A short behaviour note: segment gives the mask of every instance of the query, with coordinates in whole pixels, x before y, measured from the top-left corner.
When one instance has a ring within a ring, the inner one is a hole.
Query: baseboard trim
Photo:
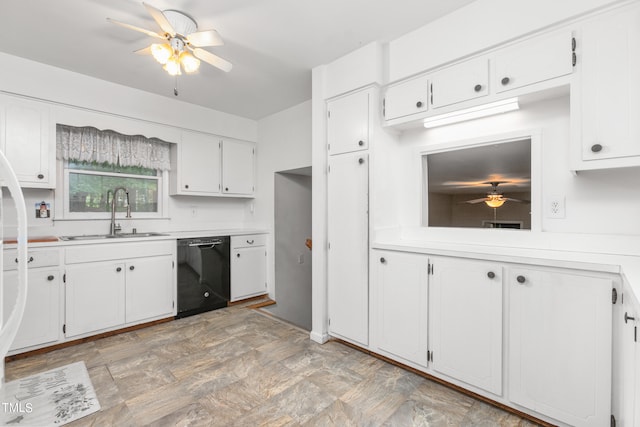
[[[330,336],[326,333],[319,333],[311,330],[310,335],[310,339],[320,344],[323,344],[329,341]]]

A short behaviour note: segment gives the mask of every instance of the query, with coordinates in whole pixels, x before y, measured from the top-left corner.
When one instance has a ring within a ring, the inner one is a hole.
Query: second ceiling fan
[[[498,192],[497,188],[499,184],[506,183],[508,181],[495,181],[491,182],[487,182],[483,183],[491,185],[491,191],[487,193],[486,197],[477,199],[467,200],[462,203],[475,204],[484,202],[488,206],[494,208],[501,207],[504,203],[508,201],[522,203],[529,203],[529,201],[505,197],[502,193]]]

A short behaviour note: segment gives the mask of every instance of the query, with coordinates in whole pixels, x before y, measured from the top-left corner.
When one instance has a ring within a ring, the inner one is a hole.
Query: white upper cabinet
[[[488,59],[483,57],[478,59],[467,61],[444,69],[433,74],[430,79],[431,101],[433,108],[443,107],[469,100],[485,96],[489,94],[489,64]]]
[[[361,91],[343,97],[332,100],[327,103],[328,115],[327,127],[328,147],[329,154],[332,155],[368,149],[369,142],[370,91]]]
[[[222,190],[224,194],[250,195],[254,193],[255,189],[255,144],[251,142],[228,140],[222,140]]]
[[[455,258],[437,257],[431,259],[433,267],[430,308],[431,322],[430,347],[433,357],[432,369],[497,395],[502,394],[502,366],[503,278],[503,267],[496,263]]]
[[[384,118],[388,120],[407,116],[427,111],[429,103],[429,81],[428,76],[422,76],[417,78],[396,84],[387,88],[384,100]]]
[[[507,275],[507,285],[509,289],[509,395],[512,402],[576,427],[592,427],[608,425],[611,413],[612,280],[575,273],[537,268],[512,268]]]
[[[189,131],[183,131],[181,144],[172,144],[171,149],[171,168],[170,195],[201,195],[208,196],[220,194],[221,186],[221,173],[220,169],[221,159],[221,143],[214,135]]]
[[[51,119],[50,108],[48,104],[12,96],[0,95],[0,147],[12,166],[22,187],[43,188],[55,188],[55,126]]]
[[[495,53],[494,60],[495,72],[493,76],[493,86],[498,94],[499,93],[526,86],[572,73],[573,69],[572,32],[568,29],[563,30],[535,37],[500,50]]]
[[[640,6],[636,3],[633,7],[600,17],[586,23],[582,28],[578,49],[580,53],[581,79],[578,96],[580,100],[577,108],[580,113],[576,116],[578,122],[574,130],[574,157],[578,162],[574,169],[587,169],[603,167],[632,166],[640,164],[640,115]]]

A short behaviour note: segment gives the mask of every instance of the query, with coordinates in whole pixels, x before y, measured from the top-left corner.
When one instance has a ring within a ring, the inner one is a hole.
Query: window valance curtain
[[[123,166],[136,166],[159,170],[170,170],[170,144],[157,138],[147,138],[141,135],[124,135],[111,130],[100,130],[93,127],[79,127],[57,124],[56,129],[56,154],[58,159],[66,160],[107,163]]]

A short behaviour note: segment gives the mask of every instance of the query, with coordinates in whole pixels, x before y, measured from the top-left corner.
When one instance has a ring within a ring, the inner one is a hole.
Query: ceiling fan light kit
[[[518,98],[510,98],[507,99],[469,108],[434,116],[424,119],[423,124],[424,128],[432,128],[470,120],[508,112],[519,109]]]
[[[137,52],[142,53],[151,53],[155,60],[162,65],[165,71],[172,76],[182,75],[182,69],[187,73],[195,73],[199,68],[201,60],[226,72],[232,69],[231,63],[200,47],[219,46],[224,43],[216,30],[198,31],[197,22],[185,13],[175,10],[168,10],[162,11],[148,4],[143,2],[144,6],[163,32],[158,33],[114,20],[107,18],[108,21],[117,25],[140,32],[152,37],[166,40],[166,43],[154,43],[146,49]]]

